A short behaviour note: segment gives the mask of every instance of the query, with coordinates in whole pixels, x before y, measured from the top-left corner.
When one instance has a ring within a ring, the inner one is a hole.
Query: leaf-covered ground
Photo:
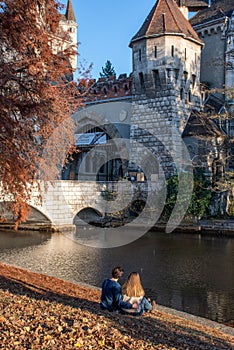
[[[0,263],[0,349],[14,350],[35,349],[45,350],[90,349],[119,349],[147,350],[156,349],[195,349],[214,349],[218,350],[225,349],[229,350],[234,348],[234,337],[217,330],[197,324],[179,317],[170,315],[164,312],[156,311],[137,318],[101,311],[99,307],[100,291],[68,282],[55,278],[35,273]]]

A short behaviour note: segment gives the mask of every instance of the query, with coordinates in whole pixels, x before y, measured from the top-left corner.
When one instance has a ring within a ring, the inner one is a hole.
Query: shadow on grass
[[[123,336],[127,335],[136,340],[148,340],[155,348],[160,344],[169,348],[173,347],[176,349],[194,349],[218,350],[225,349],[229,350],[232,348],[231,344],[221,339],[217,336],[209,335],[201,330],[196,330],[189,326],[177,325],[169,319],[165,321],[156,317],[152,314],[146,314],[142,317],[137,317],[112,313],[100,310],[98,302],[92,301],[87,298],[78,297],[63,293],[54,292],[43,286],[36,286],[27,282],[15,278],[11,278],[0,276],[0,286],[1,290],[6,291],[19,296],[26,296],[30,298],[59,303],[68,306],[81,309],[83,311],[88,311],[96,315],[103,316],[111,321],[113,327],[115,327]],[[67,322],[69,326],[73,325],[73,320],[68,317]]]
[[[56,302],[73,307],[85,308],[92,311],[94,309],[99,311],[99,303],[97,302],[91,301],[85,298],[82,298],[63,293],[59,293],[51,291],[51,289],[45,287],[32,284],[28,282],[23,281],[19,279],[2,276],[0,274],[0,288],[4,291],[8,290],[10,293],[18,295],[27,296],[34,299],[47,301],[52,302]]]

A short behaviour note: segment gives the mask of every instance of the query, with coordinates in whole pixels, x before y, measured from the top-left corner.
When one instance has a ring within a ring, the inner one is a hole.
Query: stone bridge
[[[32,209],[32,211],[26,223],[20,225],[22,228],[51,229],[55,231],[74,228],[77,224],[81,225],[111,213],[117,213],[136,201],[141,201],[145,203],[147,199],[148,184],[139,182],[131,183],[130,181],[108,182],[59,180],[51,182],[43,182],[40,184],[41,188],[41,201],[38,200],[38,193],[36,189],[29,203]]]

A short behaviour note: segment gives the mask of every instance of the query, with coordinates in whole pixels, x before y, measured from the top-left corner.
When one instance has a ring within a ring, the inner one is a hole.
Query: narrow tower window
[[[142,57],[142,53],[140,48],[139,50],[139,61],[141,61]]]
[[[154,51],[154,57],[157,58],[158,54],[157,50],[157,46],[155,46]]]
[[[183,100],[184,96],[184,91],[182,87],[180,90],[180,99]]]
[[[188,72],[184,71],[183,74],[183,78],[184,82],[186,82],[188,78]]]
[[[145,89],[144,77],[142,72],[139,73],[139,78],[141,91],[144,91]]]
[[[196,75],[194,74],[192,74],[192,88],[196,87],[195,86],[196,80]]]
[[[192,95],[190,90],[189,89],[188,97],[188,101],[191,102],[192,100]]]
[[[174,57],[174,45],[172,45],[171,48],[171,56]]]
[[[187,58],[187,49],[185,48],[184,53],[185,61]]]

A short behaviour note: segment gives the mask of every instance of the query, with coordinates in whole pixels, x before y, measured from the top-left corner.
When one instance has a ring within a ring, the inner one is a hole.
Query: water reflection
[[[39,232],[38,231],[35,235],[35,231],[11,231],[7,232],[3,231],[0,230],[0,251],[4,251],[5,249],[22,248],[34,245],[38,245],[42,244],[47,241],[51,238],[51,233]]]
[[[0,260],[12,264],[76,282],[82,282],[92,284],[100,287],[103,279],[110,274],[112,267],[116,265],[122,265],[125,269],[125,277],[132,271],[139,271],[148,295],[157,299],[158,303],[181,310],[222,322],[234,319],[234,239],[205,237],[202,238],[196,235],[171,234],[155,233],[151,232],[133,243],[121,247],[109,249],[102,249],[87,247],[76,242],[76,235],[66,235],[56,234],[48,235],[34,232],[2,233],[0,235]],[[85,240],[85,232],[81,233]]]

